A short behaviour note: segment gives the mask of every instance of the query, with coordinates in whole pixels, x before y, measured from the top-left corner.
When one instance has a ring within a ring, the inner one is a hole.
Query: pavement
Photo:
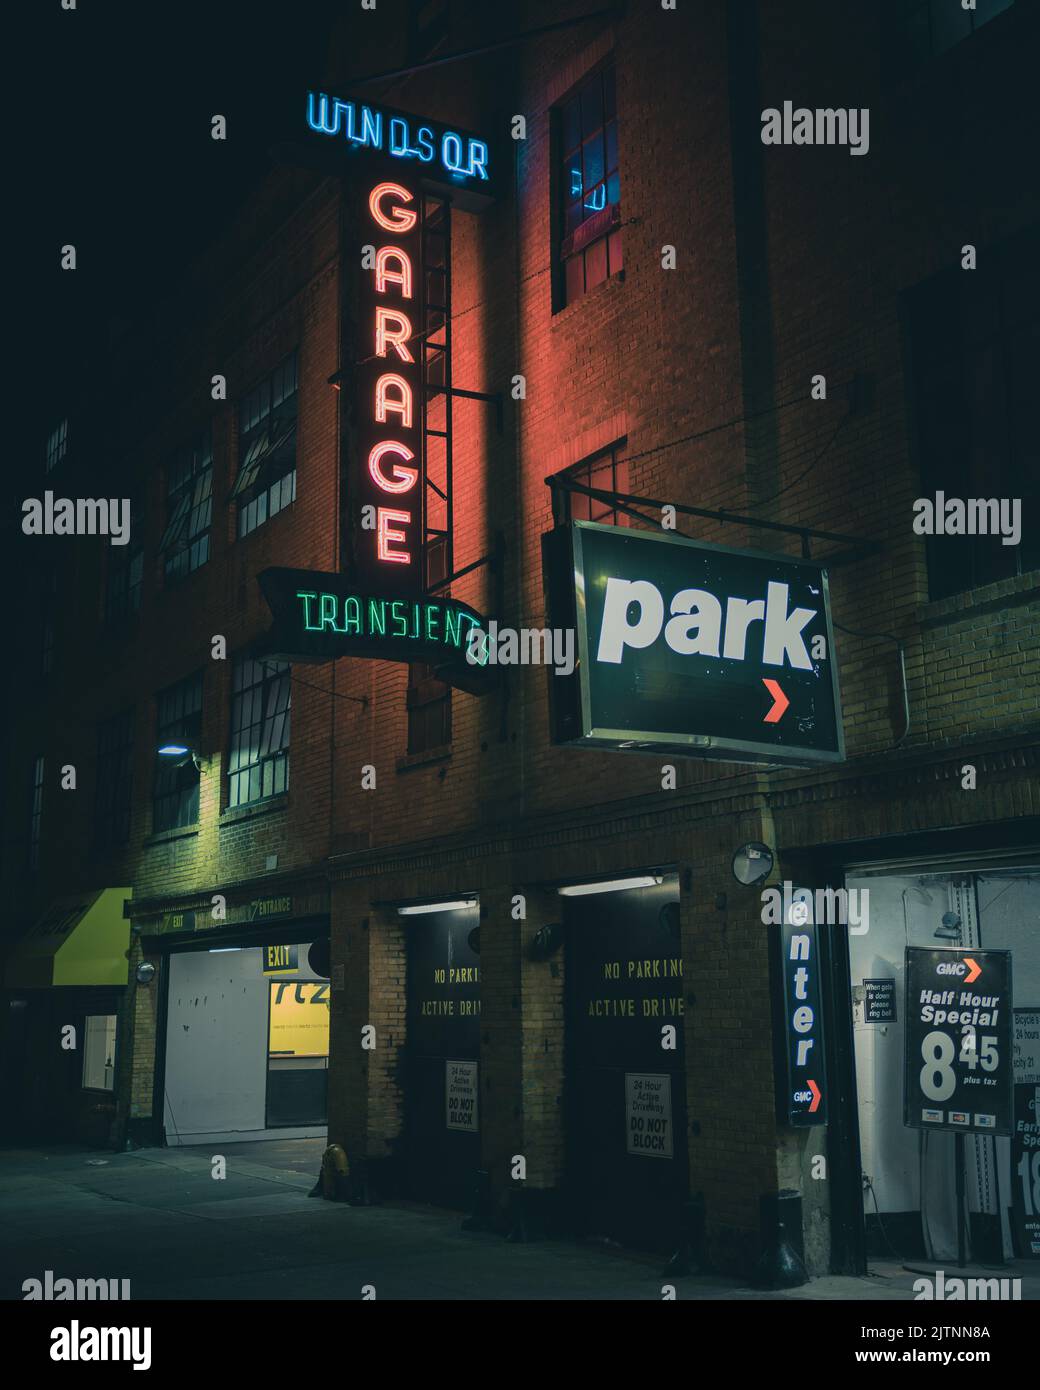
[[[512,1245],[497,1234],[461,1231],[459,1213],[402,1202],[361,1208],[307,1197],[316,1179],[325,1139],[223,1145],[227,1177],[213,1178],[213,1147],[156,1149],[104,1155],[72,1146],[0,1150],[0,1300],[23,1299],[22,1282],[52,1272],[54,1278],[129,1279],[132,1300],[309,1300],[360,1299],[369,1284],[379,1300],[662,1300],[661,1258],[591,1243],[551,1241]],[[865,1278],[826,1277],[790,1291],[765,1293],[719,1276],[689,1276],[674,1280],[679,1300],[912,1300],[919,1273],[892,1263],[874,1266]],[[1040,1299],[1040,1276],[1035,1265],[1020,1264],[999,1270],[967,1270],[963,1276],[1022,1278],[1021,1299]]]

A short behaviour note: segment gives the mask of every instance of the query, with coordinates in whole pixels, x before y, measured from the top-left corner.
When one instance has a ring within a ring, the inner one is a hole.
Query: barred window
[[[557,112],[556,123],[560,186],[559,265],[557,276],[557,308],[562,308],[622,269],[618,135],[614,69],[612,65],[591,76]]]
[[[199,773],[191,756],[186,756],[182,762],[157,754],[153,798],[153,832],[195,825],[199,818]],[[202,714],[203,674],[198,672],[158,693],[157,699],[157,749],[169,745],[184,744],[188,749],[197,750],[201,734]]]
[[[280,794],[287,789],[291,698],[290,670],[287,663],[239,658],[234,664],[232,686],[228,806],[234,807]]]
[[[239,408],[239,469],[231,494],[237,505],[237,535],[241,538],[253,531],[296,499],[297,390],[298,382],[297,355],[295,351],[244,399]]]
[[[105,595],[105,622],[116,622],[140,611],[144,564],[144,518],[140,495],[131,499],[129,541],[124,545],[107,547],[108,565]]]
[[[607,492],[626,493],[629,489],[628,463],[618,456],[622,445],[615,445],[566,470],[564,475],[587,487]],[[586,520],[614,526],[628,524],[628,515],[618,510],[606,501],[573,491],[570,495],[571,519]]]
[[[48,473],[66,456],[68,441],[68,420],[64,419],[48,434],[46,449],[46,469]]]
[[[98,725],[94,831],[96,845],[101,848],[125,844],[129,840],[131,803],[133,748],[133,711],[129,710],[102,722]]]
[[[167,471],[167,522],[159,548],[164,557],[165,576],[168,581],[180,578],[200,568],[209,559],[210,531],[212,516],[212,430],[208,428],[175,455]]]
[[[45,760],[42,755],[36,758],[33,765],[31,795],[30,833],[29,838],[29,866],[31,870],[38,870],[42,822],[44,775]]]

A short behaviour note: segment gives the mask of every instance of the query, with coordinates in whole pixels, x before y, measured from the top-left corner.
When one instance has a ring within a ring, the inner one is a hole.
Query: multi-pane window
[[[105,619],[109,622],[117,621],[140,611],[144,563],[144,530],[142,501],[139,495],[131,499],[129,539],[125,545],[106,547],[108,569],[105,596]]]
[[[198,750],[202,719],[203,674],[199,672],[160,692],[157,698],[157,748],[182,745],[189,751],[180,757],[156,753],[153,805],[153,832],[195,825],[199,817],[199,773],[191,754]]]
[[[444,746],[451,742],[451,687],[435,677],[433,665],[425,663],[409,663],[406,699],[407,717],[407,753],[420,753]],[[428,586],[439,585],[447,577],[447,562],[448,548],[444,539],[429,541],[426,562]],[[449,591],[441,586],[435,592],[443,597]]]
[[[288,663],[240,658],[233,664],[228,806],[234,807],[279,794],[287,790],[290,724],[291,684]]]
[[[29,846],[28,860],[30,869],[35,870],[39,867],[39,859],[43,804],[44,768],[45,764],[43,756],[39,756],[34,760],[32,776]]]
[[[957,267],[937,275],[906,296],[922,495],[936,511],[936,493],[944,496],[926,539],[930,597],[937,599],[1040,567],[1040,452],[1034,423],[1036,378],[1040,356],[1040,228],[1033,227],[1002,246],[979,250],[978,268],[968,273]],[[1013,502],[1020,502],[1019,536],[1000,534],[1014,531]],[[951,502],[964,504],[964,522],[949,510]],[[998,513],[1001,500],[1006,504],[1003,521]]]
[[[618,457],[621,445],[616,445],[566,470],[566,476],[586,487],[613,493],[627,493],[629,489],[628,468],[627,461]],[[571,516],[572,520],[587,520],[609,525],[628,525],[628,517],[607,501],[578,492],[570,492]]]
[[[133,749],[133,711],[126,711],[98,724],[94,831],[96,844],[101,848],[125,844],[129,840],[131,804]]]
[[[64,419],[48,434],[46,449],[46,471],[49,472],[66,456],[68,440],[68,419]]]
[[[612,65],[593,74],[556,113],[559,160],[559,265],[557,273],[557,306],[562,308],[622,269],[618,137],[614,69]]]
[[[1001,13],[1011,8],[1016,0],[977,0],[974,9],[965,9],[959,0],[895,0],[891,13],[899,49],[899,58],[904,68],[912,68],[955,46]]]
[[[193,441],[177,452],[167,470],[167,520],[159,549],[164,558],[164,570],[167,580],[179,578],[200,568],[209,559],[210,531],[212,516],[212,432],[208,427]]]
[[[239,411],[239,471],[231,494],[237,505],[237,533],[240,538],[250,533],[296,499],[297,390],[298,386],[297,356],[295,352],[243,399]]]
[[[82,1081],[82,1089],[114,1091],[115,1067],[116,1030],[117,1015],[95,1015],[84,1017],[84,1051]]]

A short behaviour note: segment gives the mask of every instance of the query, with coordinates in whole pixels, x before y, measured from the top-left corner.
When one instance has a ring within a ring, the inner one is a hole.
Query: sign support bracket
[[[721,510],[708,509],[642,496],[592,488],[564,475],[551,475],[544,480],[552,492],[554,519],[557,525],[566,524],[570,519],[571,509],[570,494],[577,493],[611,505],[615,508],[644,522],[652,520],[632,506],[662,508],[669,505],[679,513],[728,524],[746,526],[798,536],[801,541],[803,559],[811,559],[810,539],[835,542],[848,548],[825,557],[825,562],[830,566],[854,562],[883,551],[883,543],[866,538],[745,516]]]

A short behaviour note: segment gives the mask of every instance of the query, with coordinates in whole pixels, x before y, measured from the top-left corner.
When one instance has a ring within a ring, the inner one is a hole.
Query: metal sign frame
[[[646,532],[625,528],[625,539],[644,539],[651,544],[667,544],[776,564],[785,562],[819,571],[822,607],[826,635],[837,744],[836,750],[797,748],[710,735],[698,735],[658,730],[620,729],[593,725],[590,680],[583,675],[579,681],[581,734],[570,742],[583,746],[619,748],[623,751],[650,751],[660,749],[703,758],[797,766],[845,761],[845,743],[829,596],[828,572],[823,563],[809,559],[797,559],[755,549],[728,547],[664,533]],[[583,538],[585,532],[617,532],[619,528],[592,521],[570,522],[579,672],[590,672],[590,659]]]

